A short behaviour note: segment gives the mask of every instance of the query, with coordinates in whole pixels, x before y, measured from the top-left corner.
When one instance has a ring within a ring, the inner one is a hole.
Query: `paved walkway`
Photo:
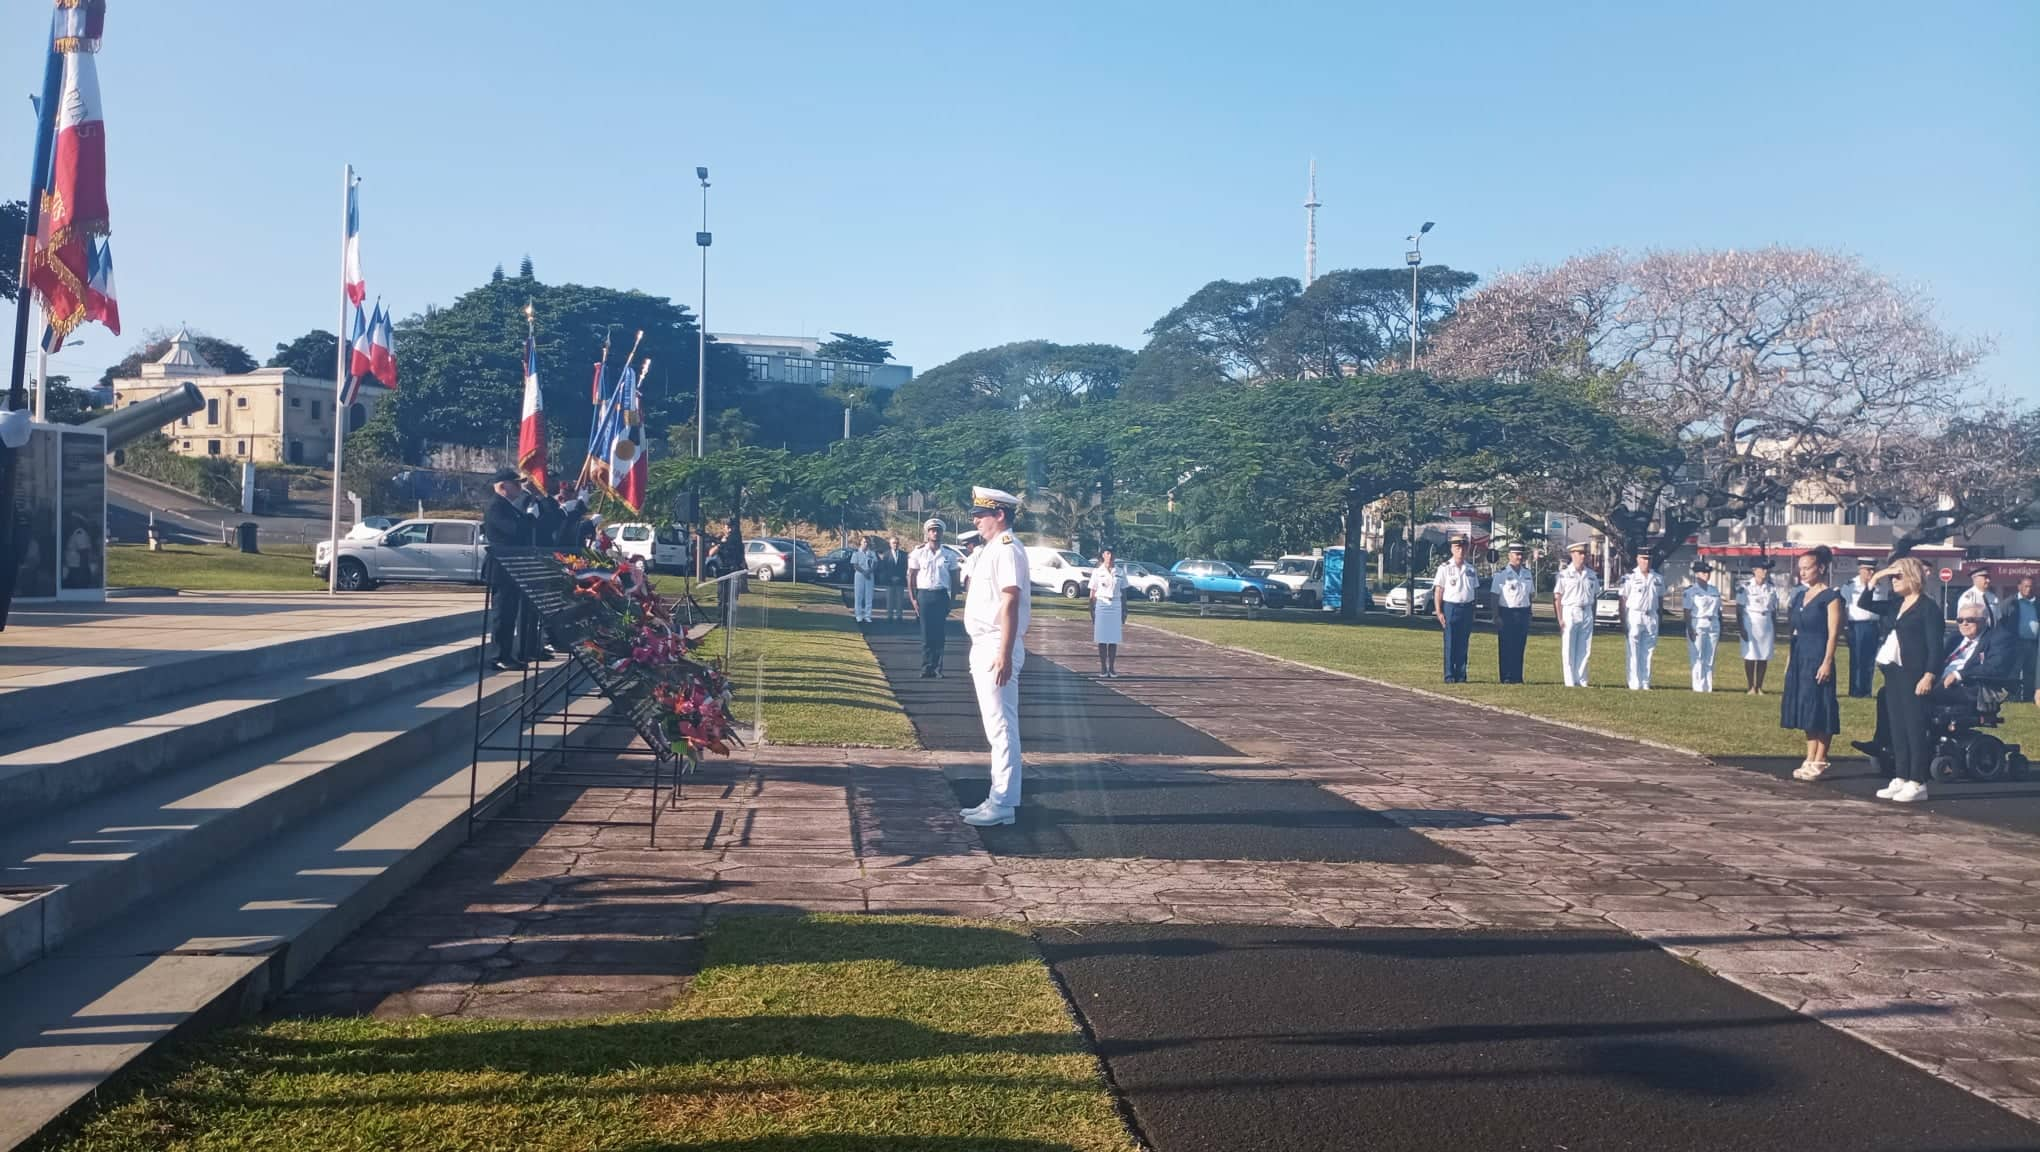
[[[646,850],[644,829],[496,824],[340,950],[299,990],[298,1007],[444,1015],[575,1015],[649,1007],[674,994],[702,924],[737,909],[913,911],[1065,922],[1176,922],[1385,928],[1627,930],[1787,1007],[1812,1015],[2029,1118],[2040,1120],[2040,841],[1832,795],[1625,742],[1422,697],[1135,627],[1113,689],[1220,739],[1247,757],[1030,756],[1030,773],[1151,778],[1160,773],[1307,779],[1463,855],[1471,863],[1273,862],[995,857],[963,823],[946,773],[978,769],[967,755],[768,748],[710,768],[665,823],[659,851]],[[1074,669],[1087,667],[1089,640],[1080,622],[1037,619],[1031,648]],[[606,790],[580,796],[576,817],[642,808],[642,795]]]

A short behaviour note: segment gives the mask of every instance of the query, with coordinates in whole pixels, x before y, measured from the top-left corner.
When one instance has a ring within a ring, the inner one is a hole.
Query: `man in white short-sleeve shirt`
[[[1019,498],[1001,490],[979,487],[973,490],[971,516],[985,543],[969,560],[963,625],[971,641],[970,670],[990,752],[991,787],[983,804],[959,813],[966,823],[976,826],[1011,824],[1021,800],[1022,754],[1019,731],[1019,675],[1025,659],[1024,637],[1029,623],[1029,578],[1026,552],[1011,530]]]
[[[940,518],[929,518],[923,524],[924,542],[909,554],[906,561],[906,588],[920,624],[923,644],[921,679],[941,678],[947,631],[947,619],[956,590],[958,557],[941,541],[947,527]]]

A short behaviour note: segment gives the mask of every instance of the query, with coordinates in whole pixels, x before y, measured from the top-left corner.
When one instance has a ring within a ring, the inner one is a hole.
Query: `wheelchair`
[[[1945,696],[1938,695],[1929,708],[1929,730],[1934,742],[1929,767],[1932,780],[1944,782],[1967,780],[1986,782],[2026,779],[2031,771],[2031,763],[2018,744],[2008,744],[1987,730],[2001,725],[2001,711],[2017,682],[2009,680],[1979,679]]]

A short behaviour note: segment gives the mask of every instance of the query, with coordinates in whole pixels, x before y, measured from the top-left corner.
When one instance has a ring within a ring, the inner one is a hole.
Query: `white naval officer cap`
[[[1574,552],[1585,552],[1589,551],[1589,545],[1583,542],[1577,542],[1570,545],[1567,550],[1569,553]]]
[[[929,528],[934,528],[941,532],[946,532],[946,525],[944,521],[938,517],[932,517],[923,522],[922,527],[924,531]]]
[[[974,486],[971,509],[973,514],[981,511],[1016,510],[1020,502],[1018,497],[1003,490],[981,486]]]

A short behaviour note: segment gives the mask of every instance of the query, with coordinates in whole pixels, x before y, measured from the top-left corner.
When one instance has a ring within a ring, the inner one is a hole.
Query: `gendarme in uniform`
[[[971,642],[969,667],[990,753],[990,791],[981,806],[961,811],[964,822],[978,826],[1013,823],[1015,808],[1021,803],[1022,753],[1019,732],[1019,675],[1025,659],[1024,637],[1029,624],[1029,578],[1026,551],[1011,529],[1019,498],[998,489],[974,488],[971,514],[986,543],[967,560],[964,625]]]

